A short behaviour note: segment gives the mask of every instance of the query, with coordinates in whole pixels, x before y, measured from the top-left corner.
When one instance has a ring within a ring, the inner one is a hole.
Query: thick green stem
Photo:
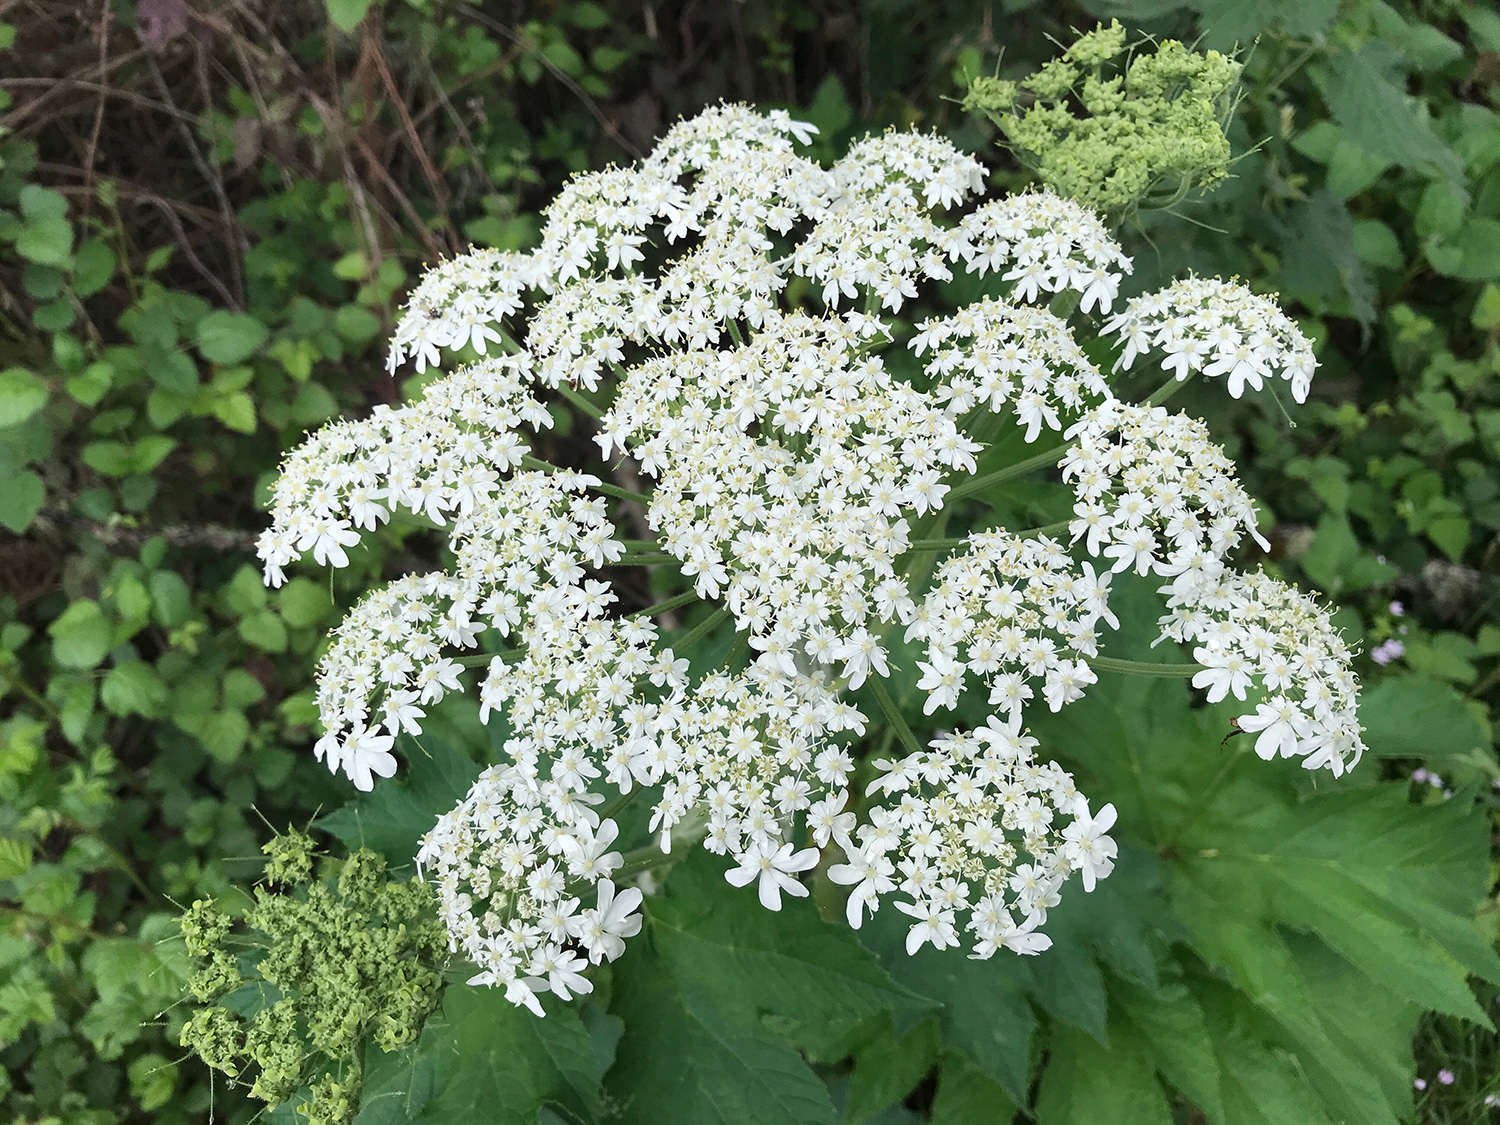
[[[633,612],[627,616],[634,617],[654,617],[700,600],[696,592],[690,591],[660,603]]]
[[[1002,469],[977,477],[971,477],[955,485],[944,498],[947,504],[982,491],[1000,483],[1055,464],[1063,458],[1069,447],[1064,445],[1043,452]]]
[[[730,617],[730,611],[725,607],[712,614],[682,637],[673,642],[671,646],[674,651],[683,651],[710,633]]]
[[[593,486],[594,490],[604,495],[616,498],[635,501],[643,505],[649,505],[652,498],[648,495],[634,492],[606,483],[602,482]],[[522,457],[522,467],[544,472],[553,473],[564,471],[559,467],[528,454]]]
[[[636,553],[628,552],[612,564],[621,566],[636,565],[642,566],[671,564],[681,562],[673,556],[665,553]]]
[[[566,385],[560,385],[557,389],[557,393],[567,402],[583,413],[596,420],[603,418],[604,411],[589,401],[585,397]]]
[[[923,748],[906,722],[894,700],[889,693],[882,678],[878,676],[871,676],[867,681],[889,725],[896,733],[898,737],[911,753],[918,754],[923,753]]]
[[[1101,656],[1085,658],[1091,669],[1154,677],[1169,678],[1186,678],[1206,669],[1205,665],[1194,663],[1185,663],[1173,664],[1135,661]]]
[[[1151,406],[1161,405],[1174,395],[1196,376],[1197,371],[1190,371],[1186,377],[1179,379],[1175,378],[1162,386],[1146,400],[1146,405]]]

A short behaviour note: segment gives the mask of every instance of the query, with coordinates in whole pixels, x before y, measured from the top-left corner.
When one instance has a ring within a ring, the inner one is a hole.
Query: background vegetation
[[[0,10],[0,776],[0,1119],[79,1122],[248,1120],[253,1105],[176,1046],[189,967],[174,916],[198,897],[244,904],[269,833],[344,805],[346,789],[312,760],[311,667],[339,607],[370,581],[436,562],[437,542],[407,525],[338,573],[264,590],[250,551],[267,479],[307,427],[404,396],[380,360],[404,288],[428,261],[467,245],[526,246],[544,204],[571,172],[635,158],[667,122],[722,97],[793,107],[818,126],[825,158],[871,127],[918,125],[947,132],[1014,184],[1026,178],[956,102],[975,73],[1023,74],[1097,17],[1245,53],[1234,178],[1209,197],[1126,231],[1141,285],[1194,267],[1279,291],[1320,345],[1314,401],[1287,420],[1272,402],[1185,392],[1178,402],[1207,418],[1274,521],[1271,566],[1336,600],[1345,632],[1361,642],[1370,761],[1347,784],[1313,797],[1301,777],[1218,768],[1223,723],[1176,684],[1128,684],[1050,730],[1141,829],[1113,878],[1057,926],[1058,948],[1023,971],[891,953],[877,931],[867,951],[808,912],[778,920],[705,906],[733,894],[701,859],[674,871],[645,943],[584,1014],[521,1030],[460,989],[413,1050],[372,1067],[365,1121],[512,1112],[513,1118],[699,1120],[751,1074],[779,1074],[746,1109],[758,1120],[992,1121],[1011,1102],[1039,1121],[1484,1121],[1500,1085],[1490,984],[1456,985],[1452,959],[1481,972],[1495,963],[1467,920],[1500,937],[1486,842],[1497,770],[1491,724],[1500,689],[1500,16],[1486,3],[1355,0],[1042,4],[920,0],[522,3],[32,0]],[[464,782],[462,749],[326,827],[407,861],[414,826]],[[1153,785],[1128,808],[1119,747],[1148,762]],[[458,709],[436,731],[456,748],[488,745]],[[453,1081],[453,1055],[487,1060],[492,1086]],[[749,1004],[782,963],[785,987]]]

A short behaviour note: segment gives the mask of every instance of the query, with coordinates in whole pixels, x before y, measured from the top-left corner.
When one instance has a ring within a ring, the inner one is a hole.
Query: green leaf
[[[959,1053],[950,1051],[944,1054],[939,1067],[938,1086],[928,1125],[1009,1125],[1015,1114],[1015,1106],[1001,1087]]]
[[[239,363],[260,348],[269,335],[269,330],[262,322],[248,315],[224,310],[216,310],[203,317],[196,325],[195,340],[199,351],[206,359],[219,364]]]
[[[1070,1125],[1081,1122],[1107,1122],[1111,1125],[1172,1125],[1172,1115],[1142,1043],[1125,1033],[1111,1035],[1111,1048],[1102,1047],[1095,1039],[1069,1027],[1055,1027],[1050,1040],[1049,1062],[1042,1075],[1033,1112],[1037,1125]]]
[[[37,376],[21,368],[11,368],[0,371],[0,430],[25,422],[40,410],[46,403],[48,396],[47,384]]]
[[[362,21],[372,4],[372,0],[328,0],[328,11],[331,22],[342,31],[351,31]]]
[[[600,1068],[590,1037],[574,1009],[557,1005],[542,1019],[505,1001],[503,990],[454,985],[447,988],[440,1013],[429,1019],[416,1045],[404,1051],[381,1055],[373,1044],[366,1049],[367,1075],[357,1125],[404,1125],[409,1122],[449,1123],[479,1121],[501,1125],[535,1125],[543,1105],[560,1105],[569,1112],[590,1120],[598,1113]]]
[[[0,837],[0,879],[12,879],[24,874],[31,868],[33,861],[33,849],[30,843],[12,838]]]
[[[0,489],[0,525],[19,536],[27,529],[44,504],[46,489],[41,477],[30,471],[22,471],[12,476],[4,489]]]
[[[101,700],[107,710],[116,715],[138,714],[148,718],[160,718],[169,697],[169,690],[153,666],[143,661],[135,660],[115,666],[105,678],[101,690]]]
[[[117,263],[114,251],[101,239],[91,238],[81,244],[73,260],[73,272],[71,280],[71,287],[76,297],[87,298],[105,287],[112,277]]]
[[[213,410],[215,417],[229,429],[241,433],[253,433],[257,424],[256,412],[254,402],[250,395],[244,392],[238,392],[218,398],[214,403]]]
[[[348,849],[363,846],[384,854],[394,869],[410,868],[421,838],[434,826],[437,816],[451,810],[466,794],[481,770],[472,759],[441,741],[424,735],[420,741],[403,735],[396,745],[407,766],[404,776],[381,781],[373,790],[316,822],[321,829],[335,835]]]
[[[362,344],[374,338],[380,331],[381,326],[377,317],[367,309],[358,305],[346,305],[339,308],[333,318],[334,330],[344,339],[355,344]]]
[[[1371,752],[1382,757],[1409,757],[1430,760],[1449,757],[1461,757],[1488,750],[1492,742],[1491,732],[1465,696],[1451,685],[1416,675],[1385,678],[1362,692],[1358,711],[1366,744]]]
[[[220,761],[232,761],[240,755],[251,733],[249,721],[242,711],[229,709],[212,713],[204,722],[197,733],[208,753]]]
[[[860,932],[861,939],[879,955],[894,979],[909,989],[942,1004],[939,1020],[944,1045],[963,1054],[982,1074],[1000,1085],[1015,1103],[1026,1104],[1030,1076],[1031,1043],[1037,1020],[1026,998],[1027,973],[1017,965],[1017,957],[997,957],[986,962],[953,955],[957,950],[937,951],[926,945],[910,958],[905,951],[905,916],[887,907],[876,914]]]
[[[648,909],[657,949],[685,997],[708,997],[717,1008],[751,1017],[766,1013],[806,1022],[857,1021],[884,1011],[930,1008],[930,1003],[892,980],[846,925],[822,922],[809,900],[784,899],[780,913],[762,910],[748,892],[731,887],[723,877],[723,860],[699,848],[671,873],[666,896],[650,899]]]
[[[285,625],[280,616],[273,612],[266,611],[244,618],[238,625],[239,635],[248,643],[269,653],[281,653],[286,651],[289,639]]]
[[[1213,1122],[1224,1118],[1220,1085],[1220,1067],[1215,1058],[1202,1008],[1185,983],[1175,962],[1170,962],[1157,989],[1147,989],[1118,977],[1110,979],[1110,996],[1120,1036],[1143,1045],[1157,1071],[1201,1108]]]
[[[1427,121],[1413,109],[1402,86],[1389,76],[1389,47],[1373,42],[1356,51],[1333,55],[1328,60],[1328,73],[1323,85],[1325,101],[1346,139],[1371,154],[1409,168],[1436,172],[1459,184],[1465,174],[1461,160],[1444,144]]]
[[[1173,912],[1187,928],[1195,951],[1211,966],[1221,967],[1286,1037],[1332,1117],[1367,1122],[1396,1122],[1402,1111],[1380,1079],[1391,1061],[1375,1051],[1384,1040],[1353,1037],[1326,1013],[1316,993],[1320,982],[1305,973],[1285,930],[1311,931],[1338,955],[1337,962],[1372,994],[1409,1001],[1403,1034],[1409,1038],[1418,1010],[1427,1007],[1487,1024],[1466,983],[1468,971],[1491,980],[1500,978],[1500,961],[1471,921],[1487,883],[1487,817],[1462,801],[1424,807],[1409,804],[1405,784],[1331,793],[1288,805],[1270,798],[1252,777],[1224,792],[1171,846],[1181,857],[1171,865]]]
[[[857,1125],[876,1113],[903,1100],[930,1071],[938,1055],[940,1035],[936,1019],[928,1018],[919,1022],[899,1039],[887,1022],[882,1031],[856,1051],[854,1069],[848,1084],[844,1110],[845,1125]]]
[[[91,599],[81,599],[70,604],[64,612],[49,625],[48,632],[52,639],[54,659],[65,668],[86,669],[94,667],[102,661],[112,646],[113,630],[97,602]]]
[[[621,1109],[621,1125],[729,1125],[746,1121],[762,1125],[832,1125],[835,1115],[825,1085],[792,1048],[755,1019],[720,1012],[705,997],[684,998],[665,964],[650,951],[647,943],[637,939],[615,968],[613,1013],[623,1018],[626,1026],[606,1088]]]
[[[298,577],[290,580],[280,589],[277,598],[281,614],[287,624],[295,628],[309,627],[324,619],[332,611],[333,603],[325,586],[305,578]]]

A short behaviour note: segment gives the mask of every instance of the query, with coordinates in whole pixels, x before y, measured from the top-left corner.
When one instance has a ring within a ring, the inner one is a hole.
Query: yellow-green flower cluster
[[[283,1103],[308,1086],[310,1095],[296,1108],[313,1125],[340,1125],[351,1120],[360,1096],[362,1043],[368,1037],[386,1052],[413,1042],[440,999],[447,941],[428,886],[417,881],[389,882],[380,856],[361,848],[343,862],[336,876],[315,877],[315,849],[309,837],[292,831],[266,844],[266,877],[237,932],[231,917],[210,901],[198,901],[179,919],[185,945],[200,964],[188,987],[204,1005],[183,1026],[180,1042],[233,1080],[254,1074],[250,1093],[272,1105]]]
[[[1083,36],[1062,55],[1019,83],[980,77],[971,83],[964,107],[985,113],[1001,130],[1008,145],[1051,189],[1110,216],[1121,217],[1141,207],[1174,202],[1194,187],[1207,187],[1225,176],[1231,149],[1222,128],[1228,117],[1231,92],[1240,74],[1240,65],[1215,50],[1201,55],[1172,40],[1162,41],[1153,52],[1134,55],[1120,73],[1110,74],[1111,63],[1126,52],[1125,31],[1117,21]]]

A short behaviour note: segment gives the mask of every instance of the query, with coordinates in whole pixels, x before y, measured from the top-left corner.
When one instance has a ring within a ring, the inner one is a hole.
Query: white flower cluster
[[[1161,290],[1130,300],[1123,311],[1104,326],[1104,332],[1117,335],[1125,345],[1115,369],[1129,369],[1137,355],[1153,350],[1166,354],[1161,366],[1181,380],[1198,371],[1209,377],[1226,377],[1229,395],[1239,399],[1247,386],[1259,391],[1266,379],[1280,378],[1288,382],[1296,402],[1305,402],[1317,363],[1309,341],[1273,301],[1255,294],[1239,282],[1192,276]]]
[[[1328,768],[1336,777],[1356,765],[1365,750],[1356,713],[1357,682],[1351,667],[1351,652],[1325,610],[1306,594],[1261,572],[1248,573],[1224,572],[1216,578],[1200,577],[1186,587],[1178,583],[1162,588],[1171,611],[1160,619],[1162,638],[1195,645],[1193,658],[1207,667],[1192,678],[1194,686],[1207,689],[1209,702],[1218,702],[1231,693],[1242,702],[1251,687],[1262,688],[1270,697],[1237,720],[1240,730],[1257,734],[1255,750],[1262,759],[1302,757],[1306,769]]]
[[[907,935],[908,954],[929,943],[940,950],[958,944],[959,915],[967,911],[975,958],[988,958],[1001,948],[1032,955],[1050,947],[1051,939],[1037,931],[1071,871],[1079,871],[1086,890],[1111,872],[1118,848],[1106,834],[1116,818],[1112,804],[1093,816],[1070,775],[1053,763],[1036,764],[1032,752],[1039,743],[1023,731],[1019,716],[1005,721],[993,717],[980,729],[937,737],[927,750],[897,760],[872,763],[883,773],[869,788],[887,800],[856,833],[856,840],[842,841],[848,862],[828,869],[832,881],[853,887],[846,907],[850,925],[860,927],[863,909],[877,910],[881,896],[894,891],[909,896],[895,907],[915,920]]]
[[[1202,574],[1212,579],[1223,571],[1223,559],[1237,546],[1246,531],[1266,550],[1269,546],[1257,532],[1255,507],[1234,476],[1232,462],[1210,438],[1203,423],[1160,407],[1147,407],[1111,401],[1091,411],[1068,432],[1073,441],[1061,463],[1063,479],[1072,484],[1076,499],[1070,533],[1095,558],[1112,560],[1112,570],[1177,577],[1180,584]]]
[[[1011,418],[1031,443],[1045,430],[1065,433],[1064,475],[1077,494],[1072,536],[1095,561],[1171,578],[1165,635],[1193,646],[1215,698],[1259,684],[1272,698],[1240,721],[1261,750],[1341,771],[1359,756],[1348,653],[1314,605],[1268,579],[1230,574],[1225,560],[1256,520],[1229,462],[1196,421],[1118,401],[1074,334],[1071,312],[1109,314],[1131,263],[1093,214],[1047,193],[1024,194],[949,217],[984,187],[984,168],[939,137],[891,133],[860,143],[828,171],[795,153],[810,126],[725,105],[674,127],[641,165],[576,177],[548,210],[539,248],[529,253],[474,252],[437,266],[417,287],[394,335],[390,367],[473,360],[429,386],[419,403],[324,428],[286,461],[260,551],[271,584],[299,554],[342,567],[356,539],[403,508],[447,530],[453,562],[442,572],[403,578],[368,596],[347,615],[320,668],[321,756],[365,790],[397,769],[393,744],[464,680],[459,651],[497,633],[507,647],[479,674],[481,717],[505,726],[504,757],[424,839],[418,861],[436,885],[453,944],[479,967],[475,978],[540,1014],[539,995],[588,992],[587,968],[615,957],[640,926],[641,891],[624,882],[675,848],[698,843],[731,860],[726,877],[776,910],[826,852],[856,925],[888,895],[911,919],[908,947],[956,945],[963,929],[975,956],[1046,949],[1040,928],[1071,872],[1089,889],[1112,868],[1111,805],[1095,814],[1062,768],[1036,761],[1024,711],[1039,693],[1054,712],[1093,684],[1112,577],[1043,534],[999,529],[973,534],[913,589],[911,563],[952,543],[913,540],[913,518],[935,525],[952,489],[976,472],[981,447],[963,428],[979,412]],[[1279,373],[1302,398],[1313,363],[1307,343],[1274,306],[1231,285],[1193,280],[1130,304],[1107,328],[1127,339],[1123,365],[1148,346],[1169,352],[1168,368],[1227,376],[1233,394]],[[703,599],[721,599],[751,659],[697,676],[645,616],[621,616],[606,567],[670,557]],[[645,517],[664,555],[628,556],[593,475],[539,468],[520,432],[552,425],[543,395],[593,415],[603,458],[632,457],[652,486]],[[926,650],[917,668],[928,714],[954,707],[973,677],[986,686],[994,717],[920,745],[890,704],[886,636],[897,627]],[[909,383],[879,353],[902,329],[873,314],[899,310],[959,261],[1010,289],[919,325],[910,343],[924,370]],[[910,754],[881,762],[860,811],[847,790],[867,718],[841,695],[867,683]],[[621,851],[619,806],[649,802],[647,840]],[[821,297],[822,316],[784,307],[795,286]]]
[[[934,389],[959,417],[979,403],[997,414],[1011,405],[1016,423],[1026,428],[1025,441],[1034,442],[1044,426],[1055,432],[1063,428],[1059,411],[1075,413],[1090,405],[1113,398],[1106,382],[1072,336],[1065,321],[1049,311],[986,298],[949,317],[926,319],[911,344],[918,357],[930,349],[933,353],[923,370],[937,382]]]
[[[927,661],[917,663],[922,675],[917,688],[928,692],[924,713],[955,706],[971,671],[990,687],[989,704],[1004,708],[1010,720],[1020,722],[1024,703],[1034,697],[1028,679],[1042,679],[1044,696],[1053,712],[1082,696],[1084,688],[1097,680],[1084,658],[1097,655],[1096,623],[1102,618],[1113,627],[1119,624],[1107,607],[1111,574],[1096,575],[1091,564],[1083,563],[1081,575],[1060,545],[1044,535],[1032,541],[998,531],[971,535],[968,550],[942,563],[905,639],[928,642]]]
[[[841,661],[852,678],[873,655],[868,628],[911,610],[909,592],[893,566],[909,543],[902,511],[941,507],[948,472],[972,472],[978,445],[967,438],[935,399],[888,375],[879,357],[859,355],[862,333],[845,320],[775,313],[745,347],[690,351],[646,361],[628,373],[596,439],[605,455],[627,449],[658,482],[646,515],[703,597],[723,597],[753,647],[789,675],[800,653],[823,665]]]
[[[1010,300],[1035,302],[1042,293],[1057,293],[1069,288],[1081,295],[1081,311],[1110,311],[1123,274],[1132,272],[1132,263],[1095,214],[1074,201],[1044,191],[1016,195],[983,204],[961,220],[958,239],[951,245],[966,262],[967,271],[982,274],[1009,267],[1001,279],[1015,283]]]
[[[963,203],[971,194],[983,190],[983,167],[941,138],[891,132],[857,143],[831,170],[839,205],[830,209],[818,225],[796,249],[791,257],[796,273],[822,284],[822,300],[831,307],[866,290],[882,307],[897,313],[906,301],[917,297],[916,278],[948,280],[952,275],[946,260],[960,256],[966,248],[962,231],[941,225],[929,214],[934,207],[948,208]]]

